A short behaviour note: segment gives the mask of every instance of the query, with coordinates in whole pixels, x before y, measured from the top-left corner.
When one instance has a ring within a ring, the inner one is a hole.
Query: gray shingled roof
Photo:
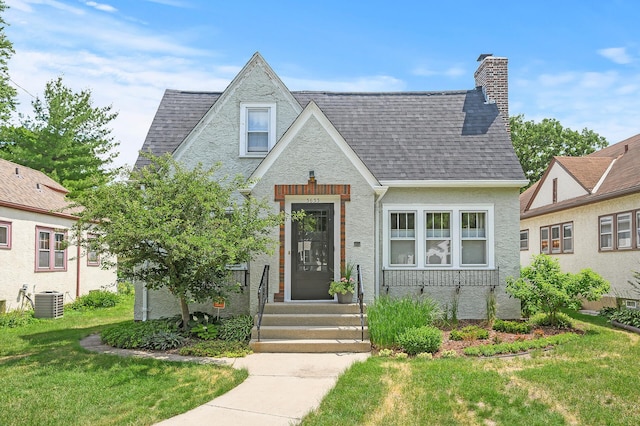
[[[454,180],[458,179],[515,180],[525,179],[523,173],[495,104],[486,104],[481,89],[466,91],[442,92],[366,93],[302,92],[291,92],[303,108],[312,100],[316,103],[378,180]],[[169,90],[164,95],[142,150],[156,154],[173,151],[219,97],[221,93],[185,92]],[[139,158],[136,166],[145,165],[145,160]]]

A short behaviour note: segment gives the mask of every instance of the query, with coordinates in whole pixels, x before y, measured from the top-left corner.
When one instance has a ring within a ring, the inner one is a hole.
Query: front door
[[[329,283],[334,277],[334,205],[330,203],[324,203],[304,204],[300,203],[291,205],[292,212],[304,210],[306,214],[303,220],[292,222],[291,245],[291,300],[330,300],[334,298],[328,294]]]

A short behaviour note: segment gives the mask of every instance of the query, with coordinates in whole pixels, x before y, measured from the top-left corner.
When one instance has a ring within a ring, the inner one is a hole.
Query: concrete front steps
[[[370,352],[371,348],[368,331],[366,313],[364,317],[364,341],[362,341],[362,330],[358,304],[340,304],[328,302],[326,303],[272,303],[266,304],[261,326],[260,341],[258,339],[257,325],[253,327],[250,345],[254,352],[298,353]],[[258,320],[256,315],[256,325]]]

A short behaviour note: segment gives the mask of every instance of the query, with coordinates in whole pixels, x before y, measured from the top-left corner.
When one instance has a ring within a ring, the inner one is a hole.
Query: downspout
[[[80,295],[80,283],[81,279],[80,274],[80,268],[81,246],[81,236],[80,232],[78,232],[77,247],[77,252],[76,261],[77,263],[76,268],[77,272],[76,279],[76,297],[77,299]]]
[[[146,283],[143,283],[142,292],[142,321],[147,321],[148,301],[148,291],[146,285]]]
[[[380,277],[382,269],[381,256],[380,231],[380,213],[381,201],[388,189],[388,186],[374,187],[376,198],[374,204],[374,227],[375,249],[375,263],[376,267],[374,273],[374,282],[375,286],[374,297],[378,299],[379,293],[380,281]]]

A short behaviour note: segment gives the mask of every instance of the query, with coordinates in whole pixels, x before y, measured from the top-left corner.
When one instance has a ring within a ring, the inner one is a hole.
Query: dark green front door
[[[326,203],[303,204],[292,204],[292,212],[304,210],[306,214],[303,220],[292,222],[291,247],[291,300],[329,300],[334,298],[328,294],[329,283],[333,280],[334,272],[334,213],[333,204]]]

